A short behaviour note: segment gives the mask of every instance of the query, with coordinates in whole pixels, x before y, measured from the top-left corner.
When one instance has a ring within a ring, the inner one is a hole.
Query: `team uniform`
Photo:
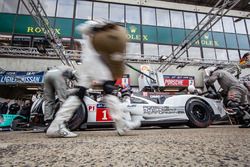
[[[114,93],[115,85],[115,80],[122,77],[125,69],[124,64],[123,54],[126,48],[127,36],[125,29],[119,26],[113,24],[93,21],[87,21],[87,22],[78,26],[77,29],[82,35],[84,40],[83,46],[82,63],[77,69],[79,76],[77,85],[78,89],[77,95],[72,95],[65,101],[60,109],[63,113],[69,112],[73,111],[81,105],[81,100],[84,96],[87,89],[91,87],[94,81],[101,83],[105,94],[104,99],[107,106],[110,110],[111,117],[115,123],[116,129],[119,135],[125,134],[129,129],[133,129],[140,126],[140,121],[132,122],[124,118],[124,107],[117,96]],[[55,126],[54,132],[46,135],[54,137],[64,136],[62,135],[64,134],[56,133],[59,129]]]
[[[73,111],[67,111],[63,109],[64,107],[64,103],[69,101],[72,99],[71,94],[77,90],[75,89],[68,89],[68,86],[66,80],[76,80],[76,72],[73,68],[66,66],[59,66],[49,70],[45,75],[44,84],[44,95],[45,107],[44,118],[45,122],[49,123],[50,124],[47,130],[46,129],[46,134],[51,137],[63,136],[66,137],[75,137],[78,135],[74,133],[69,131],[66,127],[65,123],[69,121],[73,114],[75,110]],[[61,107],[57,112],[56,115],[55,114],[56,97],[56,95],[59,100]]]
[[[211,70],[207,70],[207,73],[211,73],[205,78],[205,83],[208,85],[212,85],[215,81],[219,81],[218,82],[221,87],[223,91],[221,92],[226,95],[225,102],[226,107],[231,108],[233,108],[232,109],[240,106],[241,105],[247,105],[248,103],[247,97],[248,91],[246,87],[236,78],[230,73],[224,70],[214,70],[216,71]],[[238,116],[243,117],[243,118],[247,125],[248,124],[250,123],[250,117],[249,113],[245,112],[246,113],[238,112],[237,111]]]

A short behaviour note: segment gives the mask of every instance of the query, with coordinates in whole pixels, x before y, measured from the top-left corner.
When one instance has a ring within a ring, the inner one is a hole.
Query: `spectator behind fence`
[[[18,114],[16,113],[20,110],[20,106],[17,102],[16,100],[14,103],[9,106],[9,110],[8,114]]]
[[[246,52],[240,60],[240,67],[243,68],[250,67],[250,52],[247,52],[247,54]]]
[[[4,102],[0,102],[0,114],[7,114],[8,110],[8,106],[9,100],[8,100]]]
[[[43,55],[47,55],[47,51],[43,44],[38,44],[37,49],[37,51]]]
[[[27,122],[29,120],[31,107],[32,105],[31,100],[27,99],[28,100],[25,100],[23,105],[22,105],[21,109],[18,113],[18,114],[23,116],[27,118]]]

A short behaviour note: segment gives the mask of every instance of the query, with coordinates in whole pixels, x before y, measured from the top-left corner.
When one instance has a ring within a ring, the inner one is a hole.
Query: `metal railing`
[[[167,70],[170,66],[170,65],[178,60],[193,44],[203,36],[206,32],[210,30],[213,25],[214,25],[225,15],[236,5],[241,1],[239,0],[218,0],[216,4],[215,5],[195,27],[185,38],[178,47],[176,47],[172,53],[170,55],[161,57],[162,61],[160,65],[157,69],[158,71],[163,72]],[[165,60],[168,59],[170,60]]]
[[[54,49],[46,49],[46,52],[44,53],[39,52],[37,48],[29,47],[24,47],[6,46],[0,46],[0,56],[17,57],[21,57],[26,58],[24,57],[35,58],[54,58],[59,59],[57,54],[55,53]],[[72,60],[80,60],[80,57],[81,51],[73,50],[66,50],[65,49],[64,54]]]
[[[44,36],[50,44],[50,45],[54,51],[55,54],[59,57],[63,64],[65,64],[74,67],[74,66],[65,53],[65,50],[63,46],[62,41],[55,31],[55,30],[51,25],[49,21],[48,17],[40,1],[38,0],[21,0],[21,1],[29,13],[40,28],[43,29]]]
[[[25,47],[5,46],[0,46],[0,56],[12,57],[33,58],[46,58],[59,59],[57,55],[54,50],[55,49],[46,49],[46,53],[41,53],[36,49],[38,48],[29,47]],[[198,66],[205,65],[213,65],[230,66],[238,64],[238,61],[219,60],[211,59],[188,58],[187,58],[180,58],[174,62],[171,62],[171,64],[176,64],[185,66],[188,65]],[[160,56],[156,55],[152,55],[132,54],[126,54],[125,59],[128,62],[134,62],[143,63],[141,62],[148,63],[160,63]],[[79,61],[81,60],[82,52],[83,51],[73,50],[65,50],[64,53],[70,60]],[[166,62],[168,61],[167,59]]]

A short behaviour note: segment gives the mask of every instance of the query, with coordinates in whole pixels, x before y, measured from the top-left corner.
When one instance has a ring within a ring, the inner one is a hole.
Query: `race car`
[[[140,96],[132,95],[130,104],[126,104],[126,109],[132,117],[136,117],[142,121],[142,126],[150,126],[155,125],[163,127],[168,127],[174,125],[187,125],[193,128],[205,128],[209,126],[214,120],[224,118],[226,114],[221,101],[219,101],[196,95],[177,95],[166,98],[162,104],[159,104],[149,99]],[[95,100],[87,96],[84,98],[84,102],[81,107],[77,109],[72,119],[68,124],[70,129],[73,130],[80,128],[83,129],[88,128],[94,126],[104,127],[112,125],[112,118],[110,115],[109,110],[104,103],[95,101]],[[39,111],[34,109],[37,107],[33,107],[32,115],[30,116],[34,118],[37,113],[41,112],[41,106]],[[38,104],[41,105],[42,101]]]
[[[23,126],[27,127],[28,126],[28,122],[27,118],[21,115],[17,114],[0,114],[0,129],[3,130],[18,130],[19,127]]]
[[[131,104],[127,104],[127,111],[130,111],[131,116],[135,116],[142,121],[142,126],[151,125],[158,125],[162,127],[167,127],[171,125],[181,124],[185,124],[190,127],[203,128],[208,127],[214,120],[223,118],[226,114],[221,102],[200,96],[194,95],[178,95],[169,97],[165,100],[163,104],[159,104],[151,100],[144,97],[132,95],[131,100]],[[98,103],[92,99],[86,98],[85,100],[87,108],[88,114],[88,118],[86,124],[89,125],[101,124],[103,123],[112,122],[112,119],[109,113],[109,109],[105,107],[105,105],[101,103]]]

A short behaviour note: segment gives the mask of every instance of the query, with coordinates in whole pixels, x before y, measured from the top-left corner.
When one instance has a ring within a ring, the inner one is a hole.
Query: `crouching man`
[[[67,80],[72,81],[76,81],[77,77],[76,70],[68,66],[58,66],[60,67],[55,67],[51,69],[45,74],[44,83],[44,97],[45,107],[44,116],[44,120],[48,127],[48,129],[46,129],[46,135],[50,137],[75,137],[78,135],[72,132],[71,132],[66,128],[66,124],[70,119],[74,113],[75,110],[69,110],[67,109],[67,105],[65,106],[64,104],[67,100],[67,103],[71,101],[76,98],[77,94],[75,92],[79,90],[77,89],[68,89],[68,87]],[[55,115],[55,113],[56,105],[56,95],[59,100],[60,106],[60,108]]]
[[[218,69],[215,68],[217,67],[212,67],[205,69],[206,74],[205,83],[207,85],[211,85],[217,80],[223,91],[222,90],[223,94],[227,97],[224,97],[224,102],[226,107],[235,111],[237,116],[243,118],[244,122],[245,123],[239,127],[242,128],[250,128],[250,116],[248,112],[245,112],[239,109],[240,106],[248,104],[247,99],[247,95],[248,91],[246,87],[236,78],[230,73],[224,70]]]

